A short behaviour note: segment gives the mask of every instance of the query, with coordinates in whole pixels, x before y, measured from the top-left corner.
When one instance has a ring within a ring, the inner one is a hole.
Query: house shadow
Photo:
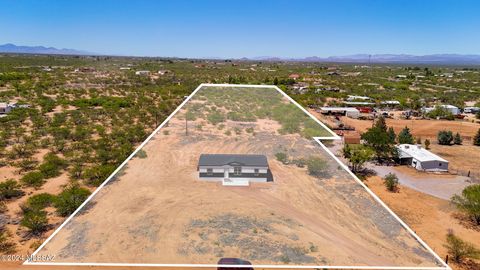
[[[273,176],[273,175],[270,169],[268,169],[267,172],[267,182],[272,182],[274,181]]]

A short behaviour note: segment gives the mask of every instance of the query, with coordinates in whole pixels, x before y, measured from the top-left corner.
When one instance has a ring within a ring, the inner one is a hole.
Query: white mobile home
[[[263,182],[272,181],[271,175],[266,156],[262,155],[234,154],[202,154],[200,156],[197,169],[199,173],[200,180],[213,181],[221,181],[223,185],[240,186],[248,186],[250,181],[253,182]]]
[[[321,107],[320,109],[322,114],[330,115],[333,114],[339,114],[352,118],[357,118],[360,116],[360,112],[358,109],[350,107]]]
[[[421,171],[444,172],[448,171],[448,161],[438,156],[423,148],[419,145],[405,144],[400,145],[396,146],[399,156],[401,164],[409,165]]]
[[[451,105],[439,105],[437,106],[446,110],[454,115],[458,115],[462,113],[461,112],[459,108],[455,106]],[[428,113],[434,110],[436,108],[434,107],[430,107],[428,108],[424,108],[421,110],[425,113]]]

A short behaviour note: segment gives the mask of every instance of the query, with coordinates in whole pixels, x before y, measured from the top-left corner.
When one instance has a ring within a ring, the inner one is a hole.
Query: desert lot
[[[306,265],[381,266],[428,267],[443,266],[398,221],[313,140],[300,132],[282,133],[283,124],[267,117],[253,121],[242,121],[226,119],[212,124],[210,114],[227,113],[239,104],[228,98],[229,105],[213,107],[200,91],[197,99],[193,99],[169,121],[117,175],[61,230],[40,250],[39,255],[56,254],[56,262],[190,264],[216,264],[221,257],[238,257],[249,261],[256,265]],[[205,153],[263,154],[267,156],[274,182],[252,183],[247,187],[225,187],[219,182],[199,181],[197,169],[198,157]],[[310,175],[305,167],[281,163],[274,157],[277,152],[283,152],[293,159],[322,159],[325,165],[321,175]],[[188,116],[194,106],[197,118]],[[214,91],[231,91],[233,89],[221,88]]]

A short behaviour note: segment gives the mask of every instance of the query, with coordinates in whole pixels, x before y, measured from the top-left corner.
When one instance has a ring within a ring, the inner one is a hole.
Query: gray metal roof
[[[238,154],[201,154],[199,160],[199,166],[215,166],[234,165],[249,166],[268,167],[267,159],[265,155],[260,155]]]

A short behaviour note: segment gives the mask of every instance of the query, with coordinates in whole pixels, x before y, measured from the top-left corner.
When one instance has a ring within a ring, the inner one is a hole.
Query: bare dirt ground
[[[116,178],[106,185],[82,211],[69,223],[40,251],[39,255],[56,254],[56,262],[86,262],[204,264],[215,264],[221,257],[239,257],[256,264],[287,265],[439,266],[438,262],[397,221],[312,140],[304,138],[297,134],[281,135],[276,132],[278,124],[272,121],[242,122],[225,121],[222,126],[207,124],[203,118],[188,122],[188,136],[186,130],[183,110],[143,148],[146,156],[133,158]],[[196,169],[198,158],[201,153],[242,153],[267,155],[274,182],[252,184],[248,187],[224,187],[219,183],[199,181]],[[310,176],[305,169],[275,161],[274,154],[282,150],[295,158],[319,157],[327,161],[327,168],[321,177]],[[253,128],[254,132],[248,132],[247,128]],[[236,132],[226,134],[229,129]]]
[[[402,130],[405,126],[409,127],[413,135],[422,138],[436,138],[439,131],[447,129],[455,133],[458,132],[466,139],[471,140],[480,127],[480,124],[463,121],[432,120],[413,120],[391,119],[386,118],[387,125],[393,127],[396,133]],[[347,117],[341,117],[341,121],[348,125],[354,126],[359,132],[363,132],[372,126],[372,120],[360,120]]]
[[[457,236],[472,243],[476,244],[477,248],[480,248],[480,230],[462,224],[462,219],[459,219],[454,207],[449,202],[417,191],[401,185],[398,193],[392,193],[387,191],[380,177],[375,176],[368,179],[367,184],[372,191],[376,194],[416,232],[440,257],[444,258],[447,254],[444,244],[446,243],[445,237],[449,229],[452,229]],[[453,269],[465,269],[457,265],[450,264]]]

